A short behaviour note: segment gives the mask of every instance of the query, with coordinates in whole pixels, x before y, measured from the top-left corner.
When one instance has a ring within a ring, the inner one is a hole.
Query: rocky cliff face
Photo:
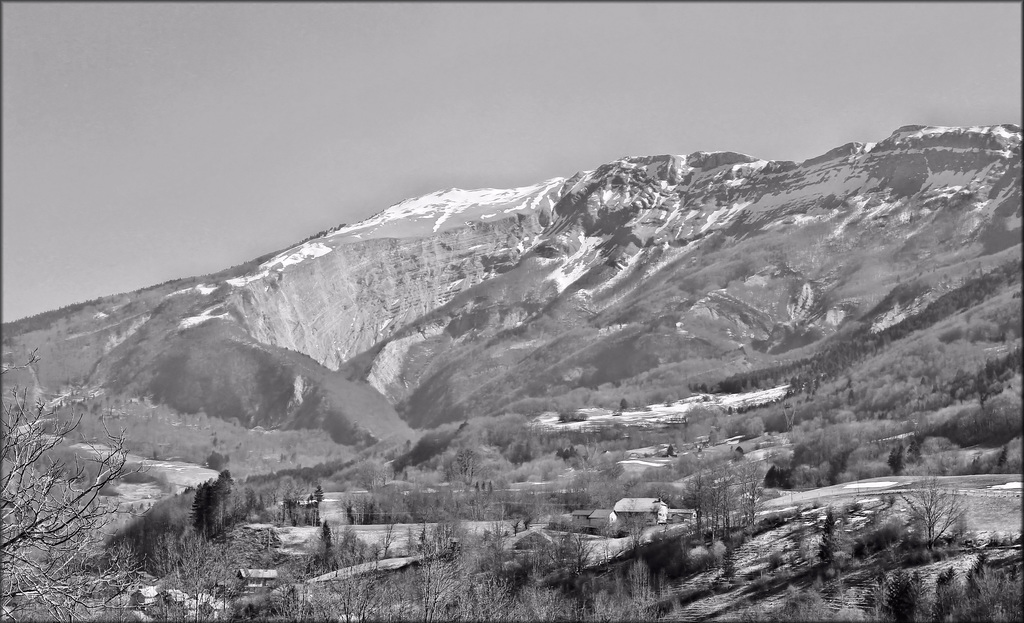
[[[473,223],[426,237],[362,239],[339,244],[328,254],[288,270],[242,284],[231,291],[227,303],[241,313],[243,326],[260,342],[303,352],[334,371],[351,357],[390,337],[396,330],[452,300],[457,295],[516,265],[524,252],[524,242],[537,236],[543,229],[544,212],[515,215],[493,223]]]
[[[730,152],[624,158],[597,169],[519,189],[449,190],[402,202],[361,223],[335,230],[243,268],[126,296],[137,319],[126,323],[112,303],[102,301],[59,320],[83,335],[94,333],[98,345],[74,372],[91,381],[151,392],[160,374],[138,374],[161,360],[147,344],[157,335],[189,353],[188,337],[218,326],[216,337],[283,363],[285,352],[308,356],[327,380],[332,374],[386,399],[409,424],[423,426],[472,415],[536,407],[540,401],[601,391],[603,387],[663,387],[740,370],[811,347],[851,322],[893,323],[940,295],[944,283],[925,275],[1020,253],[1021,203],[1020,127],[1006,125],[968,128],[905,126],[877,144],[849,143],[803,163],[768,161]],[[278,426],[296,422],[316,375],[294,375],[295,362],[282,364],[281,398],[261,402],[278,406],[228,408],[214,400],[202,403],[210,411],[263,410]],[[216,391],[196,385],[196,395],[245,395],[263,372],[258,365],[243,378],[226,377]],[[914,299],[874,309],[901,279],[923,284]],[[206,348],[203,365],[217,365],[218,355]],[[96,327],[117,321],[122,328],[113,333]],[[302,421],[321,425],[328,410]],[[26,347],[32,332],[15,330]],[[400,426],[392,411],[387,428]],[[95,338],[74,337],[85,345]]]

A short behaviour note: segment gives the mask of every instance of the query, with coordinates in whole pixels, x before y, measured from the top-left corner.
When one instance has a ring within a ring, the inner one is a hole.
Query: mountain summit
[[[1021,129],[1014,125],[970,127],[904,126],[877,143],[849,143],[801,163],[765,160],[732,152],[626,157],[591,170],[517,189],[444,190],[401,202],[360,223],[339,228],[233,269],[83,303],[4,325],[5,357],[15,357],[37,347],[43,359],[35,375],[44,389],[103,386],[108,392],[150,397],[171,407],[269,427],[322,427],[342,443],[367,443],[408,430],[480,415],[581,406],[621,393],[661,400],[690,383],[707,382],[809,354],[855,325],[880,330],[913,316],[969,272],[1021,257]]]

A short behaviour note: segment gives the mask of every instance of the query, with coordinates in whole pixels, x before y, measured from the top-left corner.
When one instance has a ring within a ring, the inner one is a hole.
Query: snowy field
[[[783,385],[771,389],[735,394],[698,394],[670,404],[661,403],[636,410],[625,410],[620,413],[598,408],[585,408],[577,411],[578,415],[584,417],[584,421],[560,423],[558,413],[549,412],[540,415],[530,424],[535,427],[562,430],[586,430],[604,426],[621,425],[639,427],[656,427],[674,423],[681,423],[689,411],[697,407],[716,406],[726,410],[730,407],[736,408],[776,402],[785,397],[789,385]]]

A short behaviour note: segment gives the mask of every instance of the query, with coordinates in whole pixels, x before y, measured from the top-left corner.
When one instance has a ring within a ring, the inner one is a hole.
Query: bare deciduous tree
[[[763,470],[758,462],[748,460],[741,463],[737,470],[737,484],[739,491],[739,504],[745,528],[749,531],[753,529],[757,513],[763,505],[764,474]]]
[[[912,519],[920,522],[925,531],[926,542],[929,549],[933,548],[936,541],[966,516],[967,504],[965,496],[942,486],[936,477],[926,479],[918,488],[899,494],[906,505]]]
[[[594,548],[594,541],[580,530],[569,530],[557,541],[555,546],[546,550],[552,564],[557,567],[569,570],[574,575],[581,575],[588,565]]]
[[[684,497],[686,501],[695,511],[695,526],[697,534],[703,535],[708,507],[709,507],[710,479],[706,469],[702,464],[690,477],[687,482]]]
[[[76,456],[74,461],[57,458],[53,451],[76,429],[81,416],[60,422],[54,409],[49,409],[41,402],[29,404],[26,392],[15,387],[3,398],[2,439],[2,535],[0,539],[0,560],[3,568],[0,597],[15,617],[19,606],[11,601],[16,594],[34,594],[53,618],[72,620],[103,606],[113,596],[123,593],[136,570],[124,552],[107,553],[107,562],[99,568],[89,563],[101,555],[105,526],[116,517],[117,507],[101,497],[101,491],[113,486],[116,480],[131,470],[126,464],[123,432],[116,434],[108,433],[103,445],[93,444],[89,446],[91,457]],[[4,366],[2,373],[28,368],[39,360],[33,355],[24,366]]]
[[[466,577],[459,560],[428,559],[420,565],[415,576],[415,582],[420,611],[417,613],[423,621],[427,622],[451,618],[450,613],[457,605],[459,596],[464,592]]]
[[[368,460],[359,465],[357,469],[356,476],[357,482],[368,491],[373,491],[387,484],[393,477],[393,473],[390,466],[374,460]]]
[[[621,523],[627,534],[630,549],[636,551],[643,543],[644,533],[650,522],[646,515],[629,514],[623,516]]]
[[[398,535],[395,532],[395,525],[393,522],[387,524],[385,531],[379,542],[381,553],[381,558],[387,558],[390,550]]]
[[[463,482],[467,487],[472,483],[480,468],[480,457],[473,449],[463,448],[456,453],[454,458],[453,467],[456,475],[461,478]]]

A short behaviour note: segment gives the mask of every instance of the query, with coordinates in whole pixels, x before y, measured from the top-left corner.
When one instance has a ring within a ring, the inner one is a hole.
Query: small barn
[[[539,531],[526,532],[520,533],[521,537],[516,540],[511,548],[516,551],[532,551],[545,550],[554,546],[555,542],[551,536],[544,532]]]
[[[692,522],[695,520],[696,512],[694,509],[668,509],[668,521],[671,523],[677,523]]]
[[[590,514],[588,518],[590,527],[599,530],[616,523],[618,519],[617,515],[613,509],[597,509]]]
[[[595,511],[591,509],[581,510],[572,510],[571,517],[571,522],[574,527],[589,527],[589,517]]]
[[[277,579],[278,574],[276,569],[239,569],[236,576],[243,581],[243,590],[248,593],[255,592],[268,587],[270,583]]]
[[[665,524],[668,518],[668,505],[659,498],[622,498],[614,505],[613,509],[618,519],[623,520],[639,517],[650,523]]]

